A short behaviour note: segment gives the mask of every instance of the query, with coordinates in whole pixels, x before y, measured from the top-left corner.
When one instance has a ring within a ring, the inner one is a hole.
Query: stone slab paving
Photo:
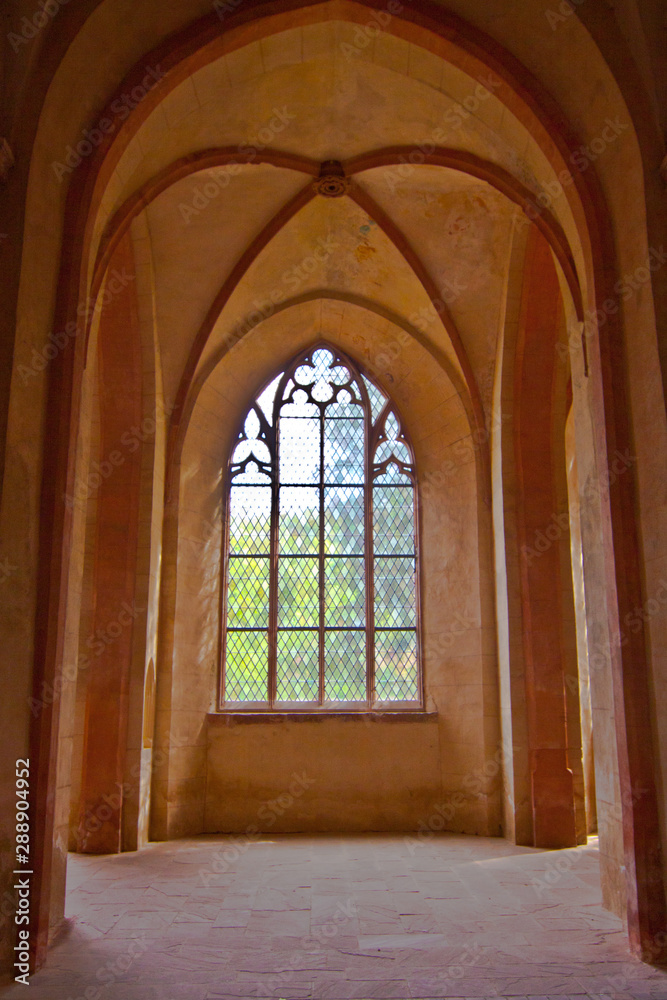
[[[68,872],[67,925],[46,966],[30,980],[29,991],[15,983],[2,991],[3,998],[28,997],[32,1000],[233,1000],[250,997],[281,1000],[437,1000],[667,1000],[667,971],[646,966],[630,957],[621,921],[601,908],[596,841],[571,851],[550,852],[514,846],[503,840],[441,834],[426,840],[395,834],[262,836],[249,839],[213,836],[150,845],[141,852],[106,857],[70,855]]]

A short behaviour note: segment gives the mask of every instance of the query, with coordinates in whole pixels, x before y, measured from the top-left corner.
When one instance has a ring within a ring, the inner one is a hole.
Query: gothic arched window
[[[262,391],[248,412],[229,461],[222,620],[222,705],[227,709],[340,709],[417,708],[421,705],[415,476],[412,451],[393,403],[337,349],[324,344],[301,354]]]

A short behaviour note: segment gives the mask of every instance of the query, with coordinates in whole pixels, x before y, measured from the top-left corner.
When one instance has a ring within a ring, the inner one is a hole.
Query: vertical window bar
[[[376,453],[388,413],[392,408],[390,400],[386,400],[374,422],[369,392],[354,364],[350,364],[328,345],[322,344],[335,359],[348,367],[361,398],[364,417],[364,473],[363,488],[364,510],[363,517],[366,621],[364,634],[366,642],[366,700],[369,710],[376,704],[375,651],[374,507],[375,491],[374,468]],[[273,403],[273,418],[267,430],[271,462],[271,504],[269,570],[269,602],[267,691],[269,708],[274,710],[277,699],[278,626],[279,622],[280,494],[279,429],[284,389],[296,369],[307,357],[311,358],[318,347],[295,359],[280,379]],[[324,707],[326,696],[326,573],[327,563],[325,547],[325,439],[327,402],[314,400],[319,410],[319,444],[320,472],[318,481],[319,495],[318,572],[319,619],[318,626],[319,706]],[[418,686],[421,698],[422,684],[420,602],[419,595],[420,583],[418,485],[413,464],[404,468],[413,485],[413,521],[415,564],[415,600]],[[224,532],[224,577],[221,598],[221,618],[220,657],[223,668],[221,695],[223,702],[226,697],[226,680],[224,668],[226,657],[227,633],[229,554],[229,509]],[[228,473],[227,488],[227,506],[231,499],[231,478]]]
[[[366,590],[366,656],[367,702],[368,708],[372,709],[375,699],[375,645],[374,622],[374,579],[373,508],[373,483],[372,466],[373,460],[371,436],[372,432],[372,418],[370,405],[364,385],[362,397],[364,404],[364,506],[364,551]]]
[[[220,703],[224,704],[226,697],[226,671],[227,637],[228,581],[229,577],[230,527],[231,487],[231,475],[228,467],[227,475],[226,500],[226,515],[222,533],[222,558],[223,574],[221,584],[220,607],[220,661],[222,665],[220,689],[219,694]]]
[[[279,479],[280,417],[281,399],[285,378],[279,384],[274,405],[272,463],[271,490],[270,559],[269,594],[268,653],[268,694],[269,708],[274,709],[277,694],[277,659],[278,583],[279,533],[279,492],[280,486]]]
[[[415,563],[415,620],[416,642],[417,672],[417,689],[420,702],[424,697],[423,679],[422,654],[421,592],[421,569],[420,530],[418,484],[415,466],[410,475],[413,485],[413,528]]]
[[[320,404],[319,408],[320,454],[319,495],[319,539],[318,556],[319,578],[319,705],[323,706],[325,698],[325,633],[324,629],[325,615],[325,589],[324,542],[325,534],[324,491],[324,449],[325,427],[325,404]]]

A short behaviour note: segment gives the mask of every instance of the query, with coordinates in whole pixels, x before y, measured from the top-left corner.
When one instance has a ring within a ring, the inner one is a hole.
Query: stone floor
[[[329,836],[268,836],[247,840],[212,836],[152,845],[138,854],[69,857],[68,928],[52,951],[47,967],[33,977],[27,995],[20,984],[11,985],[2,996],[49,1000],[229,1000],[233,998],[437,998],[591,998],[613,1000],[667,999],[667,974],[630,958],[621,922],[601,908],[596,843],[571,851],[551,852],[515,847],[505,841],[444,834],[425,841],[402,835]]]

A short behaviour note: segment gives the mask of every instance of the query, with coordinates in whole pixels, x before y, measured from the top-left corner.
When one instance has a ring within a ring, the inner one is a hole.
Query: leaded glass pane
[[[230,557],[228,564],[227,620],[230,628],[248,628],[267,627],[269,614],[269,558]]]
[[[228,631],[226,637],[225,674],[225,697],[227,701],[250,702],[266,702],[268,698],[268,638],[266,632],[240,632]]]
[[[411,464],[411,458],[409,450],[405,444],[399,440],[400,430],[400,426],[396,415],[391,411],[387,416],[384,423],[384,432],[387,439],[379,444],[373,459],[375,465],[379,465],[394,456],[398,461],[407,465]]]
[[[339,484],[364,485],[364,419],[330,419],[326,417],[325,422],[324,462],[324,479],[326,483]]]
[[[370,418],[376,427],[388,399],[373,383],[325,346],[297,360],[289,370],[273,379],[248,412],[231,458],[228,515],[229,531],[227,612],[225,645],[226,697],[229,702],[268,702],[269,670],[274,668],[277,703],[319,703],[321,684],[325,686],[325,704],[365,703],[367,695],[367,627],[375,636],[376,697],[382,702],[418,700],[413,466],[409,447],[400,439],[401,428],[397,413],[389,411],[379,427],[385,439],[370,457],[372,482],[367,482],[366,419],[362,378],[370,401]],[[371,498],[373,514],[372,537],[365,537]],[[373,580],[371,607],[367,606],[367,580]],[[271,573],[272,559],[278,559],[275,576]],[[269,620],[278,629],[269,635]]]
[[[325,562],[325,627],[347,627],[356,626],[363,627],[365,623],[365,567],[363,558],[348,558],[328,557]]]
[[[319,631],[279,631],[277,639],[277,701],[318,701],[319,693]]]
[[[297,388],[290,382],[283,392],[283,400],[289,400],[291,396],[291,401],[283,402],[280,408],[280,418],[312,418],[319,419],[319,409],[317,405],[309,400],[306,391]]]
[[[229,516],[229,549],[231,554],[261,554],[268,555],[270,551],[271,487],[238,486],[234,484],[230,491]]]
[[[319,349],[313,353],[312,362],[299,366],[294,373],[295,380],[299,385],[308,386],[312,385],[311,394],[318,402],[326,402],[332,398],[333,394],[332,385],[342,385],[348,382],[350,378],[350,374],[346,367],[335,363],[333,354],[327,349]]]
[[[319,625],[319,562],[317,558],[285,557],[280,558],[278,568],[278,626],[297,628]]]
[[[328,487],[324,491],[325,533],[325,553],[330,554],[363,554],[365,526],[364,517],[364,488]]]
[[[279,449],[280,463],[279,474],[281,483],[292,484],[315,484],[319,482],[320,474],[320,433],[319,420],[310,418],[286,418],[281,416],[279,423],[280,433]]]
[[[275,397],[278,385],[282,377],[281,373],[270,383],[258,398],[257,402],[261,408],[269,424],[273,422],[273,410]]]
[[[244,472],[235,474],[233,478],[233,486],[258,485],[270,485],[270,476],[268,472],[261,469],[255,461],[250,461],[246,466]]]
[[[366,700],[366,637],[364,631],[331,631],[325,633],[325,700],[330,702],[361,701]]]
[[[375,477],[374,481],[375,485],[382,484],[406,484],[410,483],[410,478],[400,471],[399,467],[393,462],[390,462],[384,471]]]
[[[283,554],[289,553],[316,554],[319,550],[319,522],[320,518],[319,493],[318,488],[300,487],[284,487],[280,487],[279,509],[280,513],[279,526],[279,551]]]
[[[413,489],[409,487],[375,486],[373,493],[374,546],[376,554],[409,555],[414,552],[414,520]]]
[[[353,385],[348,388],[339,390],[335,400],[334,400],[326,407],[326,414],[327,418],[347,418],[364,420],[364,412],[361,400],[361,395],[357,387]]]
[[[409,465],[411,461],[409,451],[406,445],[399,441],[386,441],[379,444],[376,450],[375,459],[375,464],[380,464],[393,456],[400,462]]]
[[[379,701],[418,701],[417,637],[415,631],[400,631],[378,632],[375,637],[375,673],[376,695]]]
[[[240,441],[235,448],[233,456],[233,465],[238,465],[244,462],[248,458],[252,456],[255,466],[268,465],[270,462],[270,455],[268,447],[263,440],[252,439]]]
[[[364,376],[362,376],[370,400],[372,420],[374,423],[384,406],[387,400],[383,393],[368,379]]]
[[[415,579],[414,558],[385,557],[376,557],[374,569],[375,603],[375,627],[408,628],[416,625],[415,593]]]

